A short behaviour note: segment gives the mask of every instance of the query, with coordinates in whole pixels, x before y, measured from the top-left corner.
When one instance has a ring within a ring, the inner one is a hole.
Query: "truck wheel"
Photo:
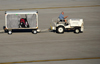
[[[32,30],[33,35],[34,34],[37,34],[37,30]]]
[[[12,31],[10,30],[8,30],[8,34],[11,35],[12,33]]]
[[[81,29],[76,28],[74,31],[74,33],[79,34],[80,30]]]
[[[61,26],[56,28],[56,32],[61,34],[64,33],[64,27]]]

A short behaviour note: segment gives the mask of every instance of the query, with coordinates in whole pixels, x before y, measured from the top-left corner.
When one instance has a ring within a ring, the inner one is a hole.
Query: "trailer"
[[[32,29],[32,33],[35,34],[37,34],[38,26],[38,11],[6,11],[5,14],[5,22],[4,31],[7,31],[10,36],[12,34],[12,30],[17,29],[15,30],[20,29]]]
[[[50,26],[50,30],[55,30],[57,34],[58,32],[60,34],[64,33],[65,30],[70,31],[68,30],[73,30],[73,32],[77,34],[82,33],[83,33],[84,29],[84,24],[83,19],[67,19],[69,20],[65,19],[67,20],[67,24],[63,21],[58,20],[60,19],[55,20],[56,19],[52,20],[52,21],[54,25],[52,25]]]

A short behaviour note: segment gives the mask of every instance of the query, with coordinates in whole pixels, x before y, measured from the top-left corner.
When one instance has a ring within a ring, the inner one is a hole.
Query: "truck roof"
[[[5,14],[34,14],[38,13],[38,11],[5,11]]]

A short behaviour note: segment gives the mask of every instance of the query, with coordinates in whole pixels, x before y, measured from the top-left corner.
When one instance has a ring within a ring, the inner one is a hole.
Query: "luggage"
[[[20,21],[19,28],[29,28],[29,25],[27,20],[25,19],[27,18],[21,18]]]

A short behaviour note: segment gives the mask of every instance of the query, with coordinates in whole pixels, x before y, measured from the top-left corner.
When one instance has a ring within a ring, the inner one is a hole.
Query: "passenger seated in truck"
[[[65,16],[64,18],[64,12],[62,11],[58,18],[59,18],[60,22],[65,22],[67,25],[67,20],[65,19],[69,16]]]

